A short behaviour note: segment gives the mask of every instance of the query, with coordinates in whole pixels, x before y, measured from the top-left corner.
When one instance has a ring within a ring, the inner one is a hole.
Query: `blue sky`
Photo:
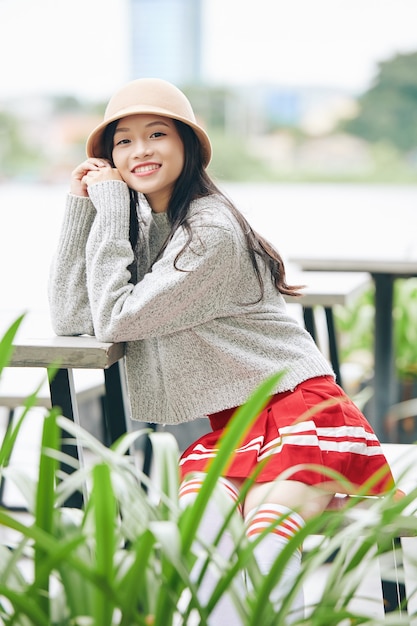
[[[317,85],[335,87],[357,93],[367,87],[375,74],[377,63],[397,53],[417,50],[417,0],[205,0],[204,65],[205,78],[210,82],[223,84],[255,82],[270,82],[288,85]],[[129,33],[127,0],[0,0],[0,98],[35,93],[61,93],[90,98],[106,98],[125,81],[129,79]]]

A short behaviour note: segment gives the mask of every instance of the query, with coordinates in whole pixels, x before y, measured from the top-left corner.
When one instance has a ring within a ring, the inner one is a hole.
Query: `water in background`
[[[302,184],[249,184],[225,183],[220,185],[249,218],[254,227],[274,243],[284,257],[294,254],[299,255],[310,249],[340,252],[341,243],[347,250],[362,248],[371,252],[375,243],[389,255],[393,246],[401,245],[405,235],[416,242],[417,222],[417,186]],[[4,183],[0,185],[0,310],[12,310],[22,312],[27,310],[46,311],[48,307],[46,294],[48,271],[56,244],[63,216],[68,185],[52,185]],[[390,226],[380,231],[382,222]]]

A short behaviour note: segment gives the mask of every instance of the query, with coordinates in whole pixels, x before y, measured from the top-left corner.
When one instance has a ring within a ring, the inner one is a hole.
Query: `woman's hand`
[[[88,195],[88,186],[98,182],[101,182],[107,180],[122,180],[122,179],[117,169],[111,167],[110,163],[103,159],[93,158],[89,158],[78,166],[72,173],[71,178],[70,192],[75,195],[87,197]]]

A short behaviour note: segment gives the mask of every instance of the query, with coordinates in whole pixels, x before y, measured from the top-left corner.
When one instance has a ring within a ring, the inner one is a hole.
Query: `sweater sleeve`
[[[134,258],[128,237],[129,229],[129,213],[123,183],[108,181],[93,186],[92,195],[98,214],[87,246],[87,281],[96,337],[103,341],[128,341],[165,335],[196,326],[218,316],[229,291],[229,281],[237,275],[233,268],[237,263],[233,230],[206,222],[202,218],[192,221],[193,241],[175,262],[188,237],[182,228],[178,230],[161,257],[137,285],[129,283],[130,274],[127,269]]]
[[[95,209],[89,199],[68,194],[65,213],[57,248],[50,269],[48,285],[48,294],[52,326],[57,335],[67,335],[94,334],[86,281],[86,244],[96,213]]]

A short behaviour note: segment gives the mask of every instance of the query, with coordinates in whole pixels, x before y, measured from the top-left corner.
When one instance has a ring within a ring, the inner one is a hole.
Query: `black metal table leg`
[[[326,318],[327,329],[329,344],[330,359],[336,376],[336,380],[339,385],[343,387],[341,377],[337,343],[333,312],[332,307],[324,307]],[[317,332],[314,317],[314,312],[313,307],[303,307],[303,314],[305,327],[317,344]]]
[[[330,359],[336,376],[336,382],[342,387],[343,387],[341,374],[340,369],[340,365],[339,356],[336,333],[333,311],[332,307],[325,307],[325,311],[329,344]]]
[[[78,409],[74,385],[72,370],[64,369],[59,369],[50,381],[50,389],[52,406],[59,406],[63,415],[74,422],[79,423]],[[65,438],[70,436],[63,430],[61,434],[62,439],[61,450],[66,454],[74,458],[79,462],[82,456],[82,452],[77,443],[66,443]],[[65,503],[65,506],[76,508],[82,508],[84,501],[84,497],[82,493],[77,491],[70,496]],[[69,474],[75,471],[73,467],[62,462],[61,467],[64,472]]]
[[[317,335],[314,317],[314,313],[313,308],[307,307],[303,307],[303,315],[305,327],[315,341],[317,342]]]
[[[127,432],[125,402],[123,390],[123,384],[121,368],[123,365],[121,361],[118,361],[109,368],[104,370],[106,393],[104,400],[105,412],[105,422],[107,445],[111,445],[120,437]]]
[[[387,441],[387,436],[384,427],[384,420],[390,406],[394,403],[393,392],[394,368],[392,312],[393,308],[393,291],[394,277],[390,274],[373,274],[375,289],[375,321],[374,370],[374,395],[372,403],[372,414],[370,420],[374,430],[380,441]]]

